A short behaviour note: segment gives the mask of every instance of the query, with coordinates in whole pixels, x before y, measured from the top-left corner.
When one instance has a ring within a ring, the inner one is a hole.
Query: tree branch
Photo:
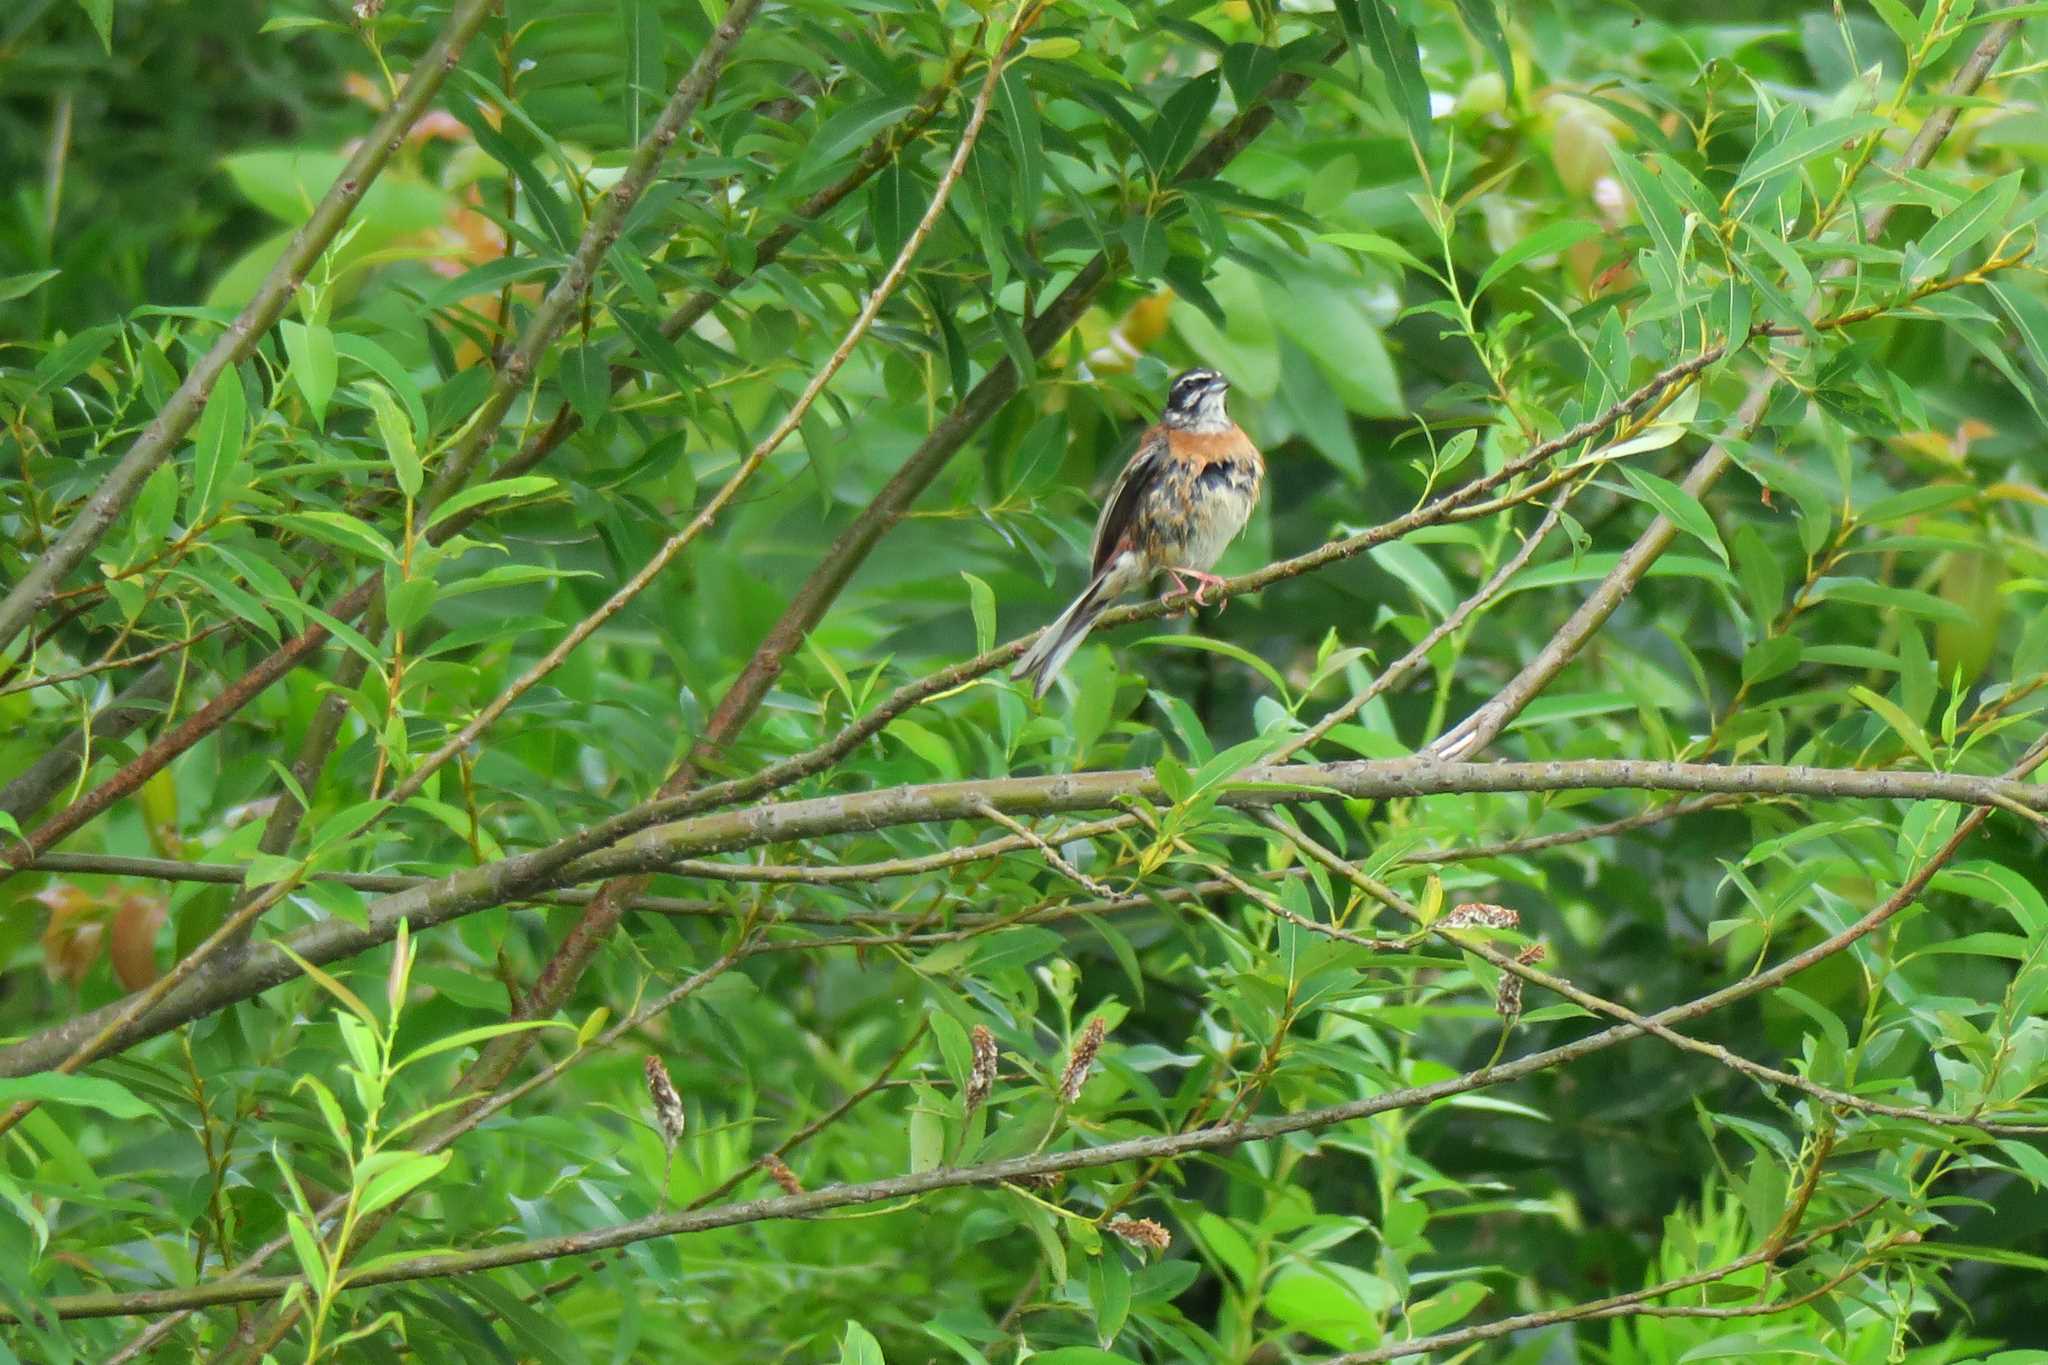
[[[1430,753],[1448,759],[1468,759],[1486,748],[1577,656],[1676,538],[1677,526],[1659,512],[1604,579],[1538,653],[1502,690],[1430,746]],[[1962,97],[1975,93],[2020,27],[2017,20],[1995,23],[1948,84],[1946,99],[1929,115],[1898,164],[1899,171],[1922,169],[1953,128]],[[1776,367],[1766,366],[1758,375],[1733,419],[1733,433],[1712,443],[1680,484],[1695,499],[1703,497],[1733,463],[1733,449],[1765,415],[1780,374]],[[1898,201],[1887,199],[1871,209],[1860,226],[1863,241],[1880,238]],[[1842,278],[1854,268],[1854,257],[1842,257],[1819,274],[1820,281]],[[1817,311],[1823,299],[1816,290],[1813,307]]]
[[[868,554],[966,443],[1021,387],[1016,364],[1005,355],[929,435],[862,513],[840,534],[721,699],[687,761],[659,788],[661,797],[678,797],[696,785],[702,764],[740,733],[784,666]],[[623,902],[643,888],[623,883],[603,888],[585,916],[565,934],[529,996],[528,1008],[550,1012],[564,1000],[619,922]],[[1296,71],[1275,79],[1258,99],[1191,157],[1176,179],[1197,179],[1216,175],[1273,120],[1276,102],[1291,99],[1308,85],[1311,76]],[[1024,324],[1025,343],[1033,355],[1042,354],[1074,325],[1111,277],[1112,259],[1105,253],[1094,256],[1044,310]],[[485,1090],[509,1073],[532,1042],[522,1033],[495,1039],[465,1083]],[[1330,49],[1323,62],[1333,61],[1349,47],[1341,41]]]
[[[973,817],[984,800],[1012,817],[1114,807],[1129,801],[1159,802],[1165,797],[1149,769],[900,787],[705,816],[653,830],[624,845],[592,853],[589,832],[553,846],[413,886],[370,903],[361,925],[334,918],[311,925],[288,940],[295,951],[319,966],[390,940],[403,919],[415,934],[482,908],[528,897],[574,882],[656,872],[678,859],[830,834]],[[2010,800],[2029,810],[2048,810],[2048,789],[2016,780],[1906,771],[1865,771],[1760,765],[1733,766],[1616,760],[1564,763],[1454,764],[1404,759],[1248,768],[1222,796],[1223,805],[1253,808],[1338,797],[1379,799],[1455,794],[1631,789],[1761,797],[1798,795],[1858,799],[1929,799],[1980,805],[1970,818],[1979,823],[1997,799]],[[108,1041],[120,1049],[294,978],[299,969],[276,945],[251,945],[229,972],[199,974]],[[105,1025],[122,1001],[0,1049],[0,1076],[46,1070]]]
[[[495,0],[459,0],[443,28],[414,65],[388,110],[381,115],[236,319],[193,368],[61,535],[0,601],[0,652],[23,630],[62,580],[83,561],[138,493],[146,477],[172,453],[200,415],[220,374],[246,358],[283,314],[306,275],[338,235],[415,121],[420,118],[455,66],[465,46],[495,7]]]

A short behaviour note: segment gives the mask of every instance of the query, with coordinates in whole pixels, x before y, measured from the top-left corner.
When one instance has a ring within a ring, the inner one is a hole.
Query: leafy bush
[[[2035,5],[1706,8],[1356,0],[1314,6],[470,0],[171,7],[35,0],[0,21],[1,218],[0,869],[0,1299],[17,1359],[1241,1361],[2034,1359],[2047,1056],[2041,704],[2048,679],[2048,296],[2033,258],[2043,195]],[[1223,563],[1235,609],[1119,608],[1041,707],[1005,671],[1075,588],[1097,497],[1180,366],[1217,365],[1271,467],[1264,505]]]

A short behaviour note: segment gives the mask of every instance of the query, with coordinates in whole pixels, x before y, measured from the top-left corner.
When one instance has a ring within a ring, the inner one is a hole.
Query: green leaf
[[[431,1155],[412,1152],[397,1154],[401,1159],[370,1177],[359,1198],[358,1206],[360,1214],[367,1214],[391,1204],[446,1169],[454,1153],[445,1150]]]
[[[1339,0],[1339,12],[1363,41],[1385,83],[1397,115],[1401,117],[1417,150],[1426,158],[1431,144],[1431,118],[1428,86],[1422,72],[1416,34],[1412,27],[1400,21],[1386,0]]]
[[[595,346],[573,347],[563,354],[557,376],[570,407],[586,427],[596,426],[608,412],[611,392],[610,367],[605,355]]]
[[[993,648],[996,636],[996,610],[994,592],[986,582],[972,573],[962,571],[961,577],[966,580],[970,596],[970,606],[975,628],[977,653],[984,653]]]
[[[353,1150],[350,1127],[338,1101],[329,1087],[315,1076],[300,1076],[293,1086],[294,1093],[303,1088],[311,1094],[334,1140],[337,1153],[345,1155]]]
[[[1021,231],[1029,231],[1043,194],[1045,163],[1042,126],[1030,87],[1021,71],[1013,66],[1004,71],[999,79],[996,95],[1000,123],[1006,135],[1016,182],[1013,204],[1014,223]]]
[[[48,269],[41,271],[0,277],[0,302],[8,302],[28,295],[63,272],[59,269]],[[102,3],[111,4],[111,0],[101,0]]]
[[[153,544],[166,538],[175,515],[180,484],[177,467],[169,462],[159,465],[145,482],[136,502],[134,522],[138,539],[145,544]]]
[[[113,18],[113,0],[79,0],[81,8],[85,11],[101,41],[105,52],[110,56]]]
[[[1418,1336],[1433,1334],[1453,1325],[1473,1312],[1488,1295],[1488,1287],[1476,1280],[1464,1280],[1410,1307],[1406,1313],[1408,1330]],[[1531,1019],[1525,1014],[1525,1023]]]
[[[329,403],[336,388],[338,365],[333,332],[325,325],[308,325],[285,319],[279,326],[295,384],[306,401],[316,428],[324,427]]]
[[[1892,126],[1885,120],[1873,115],[1857,115],[1834,119],[1800,130],[1754,150],[1737,177],[1733,189],[1739,191],[1771,175],[1797,166],[1814,156],[1832,149],[1839,150],[1843,144]]]
[[[2005,221],[2020,190],[2022,171],[2013,171],[1978,190],[1959,205],[1939,215],[1929,229],[1915,244],[1919,258],[1910,277],[1917,280],[1940,275],[1958,253],[1969,248]]]
[[[945,1126],[942,1114],[922,1102],[912,1106],[908,1121],[908,1169],[914,1173],[936,1169],[943,1160],[945,1147]]]
[[[624,71],[626,76],[625,98],[628,141],[637,145],[646,135],[650,109],[658,110],[665,98],[667,84],[663,59],[663,34],[659,9],[653,0],[619,0],[625,51]]]
[[[1919,21],[1901,0],[1871,0],[1872,6],[1891,29],[1906,52],[1915,51],[1920,45],[1923,35]]]
[[[1106,1348],[1122,1331],[1128,1317],[1131,1301],[1130,1276],[1122,1256],[1112,1249],[1105,1249],[1103,1254],[1092,1259],[1089,1278],[1090,1297],[1096,1322],[1098,1341]]]
[[[1612,169],[1629,193],[1657,251],[1669,259],[1674,270],[1681,268],[1686,213],[1662,182],[1634,157],[1618,155],[1612,159]]]
[[[221,371],[198,421],[194,435],[193,481],[186,512],[187,523],[195,526],[209,518],[224,497],[235,465],[239,462],[246,432],[247,406],[239,370],[231,365]]]
[[[276,949],[290,959],[306,975],[327,991],[373,1030],[379,1027],[379,1021],[362,1000],[338,980],[307,960],[282,941],[273,941]],[[357,1058],[359,1066],[365,1059]],[[345,1036],[354,1037],[344,1030]]]
[[[381,384],[371,381],[356,386],[370,407],[380,439],[392,463],[397,484],[408,499],[417,498],[423,483],[423,471],[417,447],[414,428],[407,414],[401,411],[388,390]]]
[[[1289,694],[1283,676],[1266,660],[1230,642],[1200,635],[1173,636],[1148,636],[1136,642],[1137,647],[1154,647],[1190,649],[1215,653],[1232,659],[1250,668],[1270,682],[1278,695],[1284,698]]]
[[[1169,175],[1178,170],[1199,139],[1202,127],[1219,94],[1221,82],[1219,72],[1209,71],[1184,82],[1167,100],[1158,117],[1146,131],[1146,147],[1149,161],[1160,175]]]
[[[1520,239],[1494,259],[1481,275],[1471,295],[1474,301],[1510,271],[1532,259],[1560,253],[1578,243],[1602,234],[1601,229],[1587,221],[1574,219],[1552,224]]]
[[[1321,235],[1318,240],[1394,263],[1434,278],[1441,278],[1437,271],[1423,262],[1405,247],[1391,239],[1375,233],[1340,232]]]
[[[31,396],[55,391],[95,364],[121,330],[118,324],[105,324],[77,332],[52,348],[37,365],[35,371],[36,383]]]
[[[839,1365],[887,1365],[879,1341],[859,1321],[847,1320],[839,1357]]]
[[[933,731],[914,721],[900,717],[889,723],[883,733],[894,737],[950,781],[959,780],[963,775],[959,757],[950,743]]]
[[[287,1213],[289,1238],[302,1273],[312,1286],[316,1294],[325,1297],[327,1290],[329,1270],[322,1245],[307,1220],[295,1211]]]
[[[392,629],[401,632],[410,631],[431,608],[438,594],[438,585],[433,578],[417,577],[389,585],[386,594],[386,617]]]
[[[1696,497],[1675,483],[1654,474],[1624,466],[1621,471],[1638,492],[1673,524],[1702,541],[1726,566],[1729,562],[1729,556],[1713,520]]]
[[[1457,0],[1458,10],[1466,28],[1487,52],[1502,77],[1508,101],[1512,104],[1515,98],[1515,75],[1512,57],[1495,0]],[[1418,1333],[1434,1330],[1430,1328],[1417,1328]]]
[[[528,1020],[481,1026],[457,1031],[434,1040],[409,1053],[394,1063],[393,1072],[442,1053],[463,1048],[501,1036],[543,1028],[567,1029],[572,1027],[568,1022],[557,1020]]]
[[[159,1111],[116,1082],[104,1078],[49,1071],[26,1076],[0,1078],[0,1107],[20,1102],[43,1103],[81,1106],[96,1109],[119,1119],[161,1118]]]
[[[393,564],[399,561],[393,546],[368,524],[340,512],[314,510],[270,518],[271,522],[337,547],[363,553]]]
[[[1757,684],[1788,672],[1800,663],[1803,653],[1803,647],[1799,639],[1793,636],[1777,636],[1760,642],[1744,653],[1740,664],[1744,683]]]
[[[368,338],[349,332],[335,332],[333,338],[337,355],[363,367],[382,380],[403,406],[414,430],[423,431],[429,428],[427,412],[418,386],[402,364],[386,350]]]
[[[987,1357],[957,1332],[935,1319],[919,1325],[921,1330],[950,1349],[968,1365],[989,1365]]]
[[[1930,593],[1882,585],[1866,579],[1828,576],[1817,580],[1811,595],[1816,599],[1841,602],[1887,610],[1896,610],[1960,626],[1973,624],[1972,616],[1961,607]]]
[[[523,498],[551,490],[556,486],[556,479],[541,475],[522,475],[509,478],[488,481],[461,489],[435,508],[427,526],[430,530],[460,513],[482,504],[504,498]]]
[[[1848,689],[1849,693],[1884,718],[1887,723],[1907,744],[1928,769],[1935,770],[1937,766],[1931,745],[1923,729],[1899,706],[1864,686],[1854,685]]]

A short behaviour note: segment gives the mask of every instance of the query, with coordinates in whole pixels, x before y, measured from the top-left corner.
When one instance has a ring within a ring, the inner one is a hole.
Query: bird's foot
[[[1211,604],[1208,594],[1212,588],[1220,591],[1226,580],[1220,576],[1204,571],[1178,567],[1171,567],[1165,570],[1175,581],[1180,592],[1190,593],[1195,606],[1207,606]],[[1215,600],[1220,610],[1227,605],[1228,599],[1220,596]],[[1187,583],[1191,578],[1197,585],[1190,590]]]

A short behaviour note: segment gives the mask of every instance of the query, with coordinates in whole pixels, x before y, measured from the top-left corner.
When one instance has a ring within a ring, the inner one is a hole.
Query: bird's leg
[[[1163,603],[1174,603],[1175,599],[1187,596],[1189,592],[1187,585],[1180,577],[1181,570],[1168,568],[1163,571],[1173,578],[1173,584],[1160,593],[1159,600]],[[1193,606],[1185,602],[1181,602],[1172,606],[1168,616],[1190,615],[1193,611]]]
[[[1220,576],[1205,571],[1181,567],[1167,567],[1164,571],[1174,578],[1180,592],[1191,592],[1195,606],[1206,606],[1210,604],[1206,594],[1212,588],[1220,589],[1226,580]],[[1219,611],[1228,604],[1228,598],[1218,598]],[[1191,590],[1187,585],[1187,579],[1195,579],[1196,586]]]

